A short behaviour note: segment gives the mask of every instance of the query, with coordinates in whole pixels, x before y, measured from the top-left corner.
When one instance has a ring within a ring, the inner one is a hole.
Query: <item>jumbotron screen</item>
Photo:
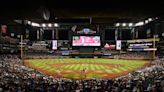
[[[100,36],[73,36],[72,45],[73,46],[101,46],[101,43]]]

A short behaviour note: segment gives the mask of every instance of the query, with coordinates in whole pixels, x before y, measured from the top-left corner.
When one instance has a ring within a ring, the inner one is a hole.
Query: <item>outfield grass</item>
[[[109,59],[99,59],[81,58],[77,58],[79,59],[74,58],[71,58],[67,59],[37,59],[25,60],[25,65],[32,68],[37,69],[37,70],[49,75],[56,77],[60,77],[78,79],[82,79],[99,78],[113,78],[121,76],[133,71],[138,68],[142,67],[148,63],[147,61],[139,60],[127,60]]]

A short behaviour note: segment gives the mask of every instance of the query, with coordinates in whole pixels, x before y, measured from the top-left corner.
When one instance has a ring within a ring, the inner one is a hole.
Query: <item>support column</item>
[[[105,31],[102,26],[98,25],[96,25],[96,33],[99,34],[100,34],[101,40],[101,45],[103,48],[104,44],[106,44],[105,41]],[[95,31],[95,30],[94,29],[94,31]],[[102,32],[102,30],[103,30],[103,31]]]
[[[72,30],[69,30],[68,33],[68,41],[69,39],[68,44],[69,48],[71,48],[71,45],[72,41],[71,43],[72,39]]]
[[[54,38],[55,32],[56,31],[52,30],[52,40],[56,39]]]
[[[105,42],[105,31],[101,31],[105,29],[102,29],[102,26],[100,30],[99,28],[100,35],[101,33],[102,43],[101,41],[102,45],[103,47],[106,43]]]
[[[97,27],[97,32],[100,32],[100,26],[99,25],[95,26]]]
[[[40,33],[38,29],[37,32],[37,40],[40,40],[40,34],[38,33]]]
[[[59,39],[58,30],[57,28],[55,29],[56,33],[56,39]]]
[[[135,38],[138,39],[138,30],[136,30],[135,33]]]
[[[135,33],[134,28],[132,28],[131,32],[132,38],[131,36],[132,40],[135,38]]]
[[[119,30],[119,37],[120,39],[118,40],[122,40],[122,32],[123,31]]]
[[[39,40],[43,40],[44,30],[41,28],[40,27],[39,34],[40,32]]]
[[[0,43],[2,39],[2,34],[1,25],[0,23]]]
[[[115,29],[115,40],[119,39],[118,38],[118,29]]]

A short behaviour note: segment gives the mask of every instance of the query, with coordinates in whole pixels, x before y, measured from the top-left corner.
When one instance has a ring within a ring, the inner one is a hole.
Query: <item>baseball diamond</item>
[[[33,68],[46,74],[54,77],[61,78],[59,77],[64,78],[81,79],[101,78],[105,78],[103,79],[110,78],[115,78],[120,76],[125,75],[139,68],[143,67],[148,64],[148,62],[144,60],[127,60],[109,59],[97,59],[81,58],[77,59],[73,58],[66,59],[66,58],[64,59],[35,59],[25,60],[25,65],[29,67]]]

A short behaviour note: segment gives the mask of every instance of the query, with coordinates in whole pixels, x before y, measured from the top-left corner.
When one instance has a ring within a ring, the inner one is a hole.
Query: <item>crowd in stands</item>
[[[125,59],[150,59],[152,58],[152,54],[151,56],[152,52],[151,54],[146,52],[147,53],[142,52],[144,53],[140,52],[141,53],[135,52],[126,52],[120,51],[122,52],[116,51],[94,51],[95,56],[97,54],[103,54],[103,55],[108,57],[106,58],[110,58]],[[56,51],[51,53],[50,51],[33,51],[29,52],[25,51],[24,53],[26,57],[24,58],[59,58],[63,55],[62,54],[64,51]],[[80,52],[76,50],[67,50],[69,51],[65,51],[65,53],[68,52],[70,53],[68,53],[67,57],[71,57],[71,55],[68,54],[79,54],[80,54]]]
[[[122,54],[118,54],[114,56],[114,58],[117,57],[115,58],[126,59],[148,59],[152,58],[152,55],[151,54],[146,52],[147,53],[138,52],[140,53],[134,52],[130,52],[128,53],[129,52]]]
[[[23,65],[20,59],[15,55],[0,55],[0,92],[164,92],[164,59],[159,59],[159,58],[151,62],[151,65],[139,70],[133,72],[128,74],[129,75],[118,77],[120,78],[112,79],[98,79],[80,80],[66,79],[62,78],[58,79],[51,76],[46,75],[36,70],[23,66]]]
[[[5,37],[1,37],[0,42],[4,44],[18,44],[19,42],[19,40],[14,38],[12,38],[8,36],[3,36]]]
[[[43,59],[50,58],[56,58],[60,56],[55,54],[56,55],[52,54],[51,54],[47,52],[25,52],[24,54],[24,58],[27,59],[38,59],[45,58]]]

